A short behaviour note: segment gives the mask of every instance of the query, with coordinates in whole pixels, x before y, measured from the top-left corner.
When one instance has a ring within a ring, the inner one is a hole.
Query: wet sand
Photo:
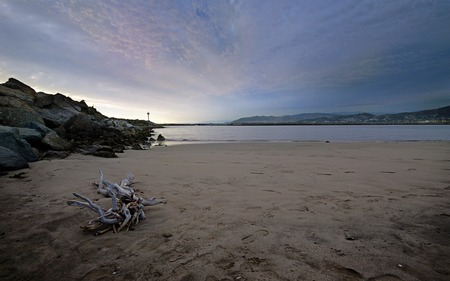
[[[450,142],[344,143],[245,143],[186,145],[154,148],[147,151],[127,151],[115,160],[75,154],[66,159],[32,163],[30,169],[11,172],[0,178],[0,279],[5,280],[389,280],[450,280]],[[146,197],[165,197],[169,204],[145,208],[147,218],[132,230],[94,236],[82,232],[80,225],[96,217],[95,212],[66,205],[66,201],[73,199],[72,192],[78,192],[92,199],[105,208],[110,208],[110,201],[97,193],[92,183],[98,180],[98,168],[102,169],[107,180],[118,182],[130,172],[136,176],[135,191]]]

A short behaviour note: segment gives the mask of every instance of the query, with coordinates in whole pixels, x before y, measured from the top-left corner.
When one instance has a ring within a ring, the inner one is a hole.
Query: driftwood
[[[131,186],[135,177],[130,172],[126,179],[122,180],[120,185],[103,179],[103,172],[99,169],[100,177],[98,184],[93,184],[96,186],[98,193],[111,198],[112,208],[105,210],[88,198],[77,193],[73,193],[74,196],[82,200],[82,201],[71,200],[67,201],[67,205],[87,208],[98,214],[98,217],[88,222],[81,227],[84,231],[93,232],[95,236],[102,234],[110,230],[117,232],[125,228],[127,231],[134,225],[138,224],[141,220],[145,219],[144,206],[153,206],[159,204],[166,204],[167,200],[163,198],[159,199],[153,198],[147,199],[137,196],[134,190]]]

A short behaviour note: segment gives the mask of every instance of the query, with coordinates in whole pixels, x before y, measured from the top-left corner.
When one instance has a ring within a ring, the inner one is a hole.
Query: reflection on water
[[[164,135],[166,139],[165,144],[171,145],[185,143],[238,142],[284,142],[307,141],[339,141],[343,142],[362,141],[433,141],[450,140],[450,126],[446,125],[356,125],[350,126],[345,126],[170,126],[160,129],[155,129],[156,133]]]

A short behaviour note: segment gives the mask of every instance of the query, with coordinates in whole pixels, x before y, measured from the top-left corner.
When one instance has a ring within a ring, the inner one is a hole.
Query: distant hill
[[[290,125],[290,124],[308,125],[345,124],[450,124],[450,106],[440,108],[413,112],[408,112],[393,114],[384,114],[378,115],[367,113],[352,114],[348,115],[331,113],[306,113],[293,115],[277,116],[254,116],[241,118],[231,122],[232,125]]]

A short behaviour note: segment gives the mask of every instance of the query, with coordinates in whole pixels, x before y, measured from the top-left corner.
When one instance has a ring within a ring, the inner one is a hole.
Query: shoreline
[[[0,214],[0,275],[3,280],[27,279],[94,280],[104,279],[133,280],[279,280],[446,280],[450,274],[450,168],[450,148],[448,141],[342,142],[302,142],[285,143],[217,143],[169,146],[143,151],[126,151],[117,158],[103,158],[74,154],[65,159],[47,160],[30,163],[31,168],[10,172],[2,178],[0,203],[5,211]],[[66,201],[73,199],[72,192],[78,192],[90,198],[106,209],[111,201],[98,195],[92,183],[98,180],[99,167],[109,181],[120,182],[130,171],[136,176],[135,191],[146,197],[167,198],[168,204],[145,208],[147,217],[133,231],[104,234],[96,237],[82,232],[79,225],[96,216],[92,211],[66,206]],[[23,173],[18,179],[10,176]]]
[[[162,145],[152,145],[152,149],[155,148],[176,146],[183,145],[194,145],[215,144],[219,145],[224,144],[278,144],[282,145],[284,144],[307,143],[313,143],[317,144],[324,143],[346,144],[347,143],[351,144],[364,143],[368,144],[375,143],[429,143],[449,143],[450,145],[450,140],[375,140],[377,141],[371,140],[333,140],[335,141],[327,140],[294,140],[290,141],[276,140],[260,140],[262,141],[254,140],[245,141],[241,140],[217,141],[194,141],[190,140],[180,141],[170,141],[165,140]]]

